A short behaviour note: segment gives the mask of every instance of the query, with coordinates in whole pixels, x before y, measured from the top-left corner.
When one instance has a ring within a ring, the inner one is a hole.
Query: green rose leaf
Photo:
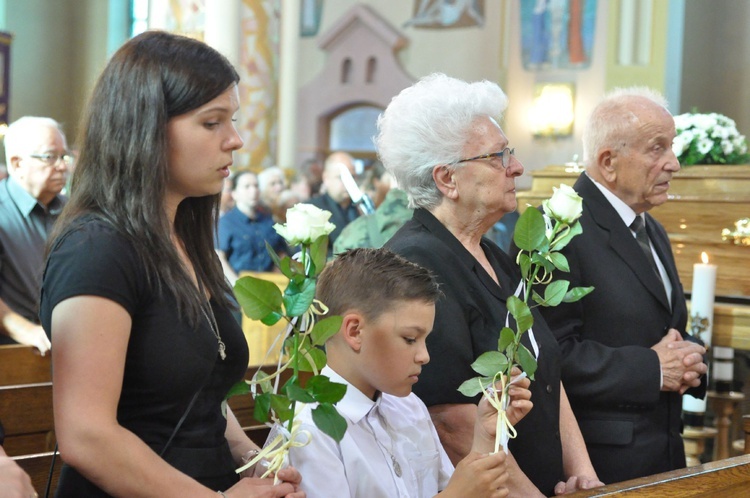
[[[288,383],[285,387],[289,399],[300,402],[307,403],[311,403],[315,401],[313,395],[304,388],[303,388],[296,383]]]
[[[565,280],[556,280],[551,283],[545,288],[544,301],[545,301],[544,306],[556,306],[562,302],[568,290],[569,285],[569,281]]]
[[[316,426],[323,432],[328,435],[336,441],[340,442],[344,435],[347,428],[347,422],[336,410],[330,403],[322,403],[312,410],[312,419]]]
[[[234,292],[238,302],[246,316],[255,320],[259,320],[274,312],[279,313],[283,312],[281,307],[282,301],[282,293],[276,284],[250,276],[243,276],[236,281],[234,288]]]
[[[510,296],[507,300],[507,307],[516,322],[519,333],[523,333],[533,326],[533,317],[527,304],[517,297],[515,296]]]
[[[485,388],[492,383],[492,377],[475,377],[465,381],[459,386],[458,391],[462,393],[464,396],[472,398],[483,392]]]
[[[504,351],[511,344],[515,341],[515,334],[513,330],[508,327],[504,327],[501,330],[498,342],[498,351]]]
[[[292,280],[289,285],[283,299],[286,312],[288,317],[295,317],[303,315],[308,309],[314,300],[315,290],[315,279],[304,279],[301,286],[297,286]]]
[[[513,239],[517,247],[522,250],[531,251],[538,248],[545,238],[545,222],[542,214],[536,209],[528,207],[519,218],[516,224]]]
[[[321,235],[310,245],[310,254],[314,271],[312,276],[318,276],[324,268],[326,263],[328,243],[328,235]]]
[[[265,423],[269,421],[269,413],[271,406],[271,399],[272,393],[263,393],[255,397],[255,402],[254,411],[253,415],[256,420],[261,423]]]
[[[281,266],[281,259],[270,244],[266,240],[265,243],[266,250],[271,257],[275,266],[280,268]]]
[[[547,253],[541,252],[543,253],[535,252],[531,258],[532,264],[536,264],[544,268],[548,272],[552,272],[556,266],[550,261],[549,262]]]
[[[563,298],[563,302],[570,303],[575,302],[579,300],[589,294],[595,289],[592,285],[588,287],[576,287],[568,291]]]
[[[546,302],[542,296],[540,295],[534,290],[533,292],[532,290],[532,300],[538,304],[544,306],[546,306]]]
[[[310,378],[307,383],[307,388],[311,393],[315,400],[321,403],[335,403],[341,400],[345,396],[347,385],[329,381],[330,380],[327,376],[317,375]]]
[[[299,365],[299,371],[311,372],[320,371],[326,364],[326,356],[323,351],[315,347],[305,348],[300,350]]]
[[[569,266],[567,258],[563,254],[559,252],[553,252],[549,254],[549,259],[556,268],[561,271],[565,272],[569,272]]]
[[[344,317],[338,316],[329,316],[316,323],[311,333],[312,343],[315,345],[322,345],[331,337],[338,333]]]
[[[504,354],[498,351],[487,351],[478,357],[471,365],[473,370],[483,376],[491,377],[507,368],[508,364],[508,360]]]
[[[276,414],[280,421],[284,422],[292,419],[293,415],[292,405],[292,401],[286,396],[274,394],[269,394],[270,398],[270,404],[271,408]]]
[[[525,253],[521,252],[518,256],[518,264],[521,271],[522,277],[526,280],[530,279],[531,258]]]
[[[291,268],[291,258],[287,256],[280,260],[278,267],[283,275],[284,275],[289,279],[291,279],[293,275]]]
[[[248,384],[245,380],[240,380],[232,386],[224,398],[227,399],[233,396],[240,395],[248,394],[250,392],[250,388]]]
[[[569,230],[563,235],[554,240],[550,248],[555,251],[559,251],[566,247],[571,240],[577,235],[582,234],[582,228],[580,222],[577,221],[570,226]]]
[[[277,323],[283,316],[282,314],[275,312],[271,312],[260,320],[264,325],[271,326]]]
[[[534,375],[536,371],[537,367],[537,362],[532,354],[523,344],[519,344],[517,352],[517,360],[521,367],[524,372],[526,373],[530,380],[534,380]]]

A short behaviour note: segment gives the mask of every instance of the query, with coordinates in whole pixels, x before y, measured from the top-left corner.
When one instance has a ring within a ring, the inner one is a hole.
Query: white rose
[[[275,224],[274,228],[290,245],[309,244],[321,236],[330,234],[336,226],[328,221],[331,215],[329,211],[322,210],[317,207],[310,204],[300,203],[287,210],[287,222],[283,225]]]
[[[550,216],[562,222],[571,224],[581,216],[582,212],[582,198],[577,194],[573,188],[562,183],[559,188],[553,188],[554,192],[551,198],[543,202],[543,208]]]

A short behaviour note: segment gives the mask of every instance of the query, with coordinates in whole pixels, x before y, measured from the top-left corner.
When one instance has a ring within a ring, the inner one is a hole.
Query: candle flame
[[[706,252],[702,252],[701,255],[701,259],[704,265],[709,263],[709,258],[707,253]]]

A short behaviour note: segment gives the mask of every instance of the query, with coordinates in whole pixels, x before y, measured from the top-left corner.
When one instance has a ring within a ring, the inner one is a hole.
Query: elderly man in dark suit
[[[618,89],[606,97],[594,110],[583,135],[586,170],[573,186],[583,199],[582,232],[563,251],[569,260],[571,286],[595,286],[595,291],[577,303],[540,309],[562,348],[562,377],[598,477],[608,484],[686,466],[681,433],[681,397],[686,390],[700,386],[705,393],[700,377],[707,369],[702,356],[706,350],[686,335],[687,306],[665,229],[646,211],[667,201],[670,179],[681,168],[671,148],[676,128],[662,96],[644,88]]]

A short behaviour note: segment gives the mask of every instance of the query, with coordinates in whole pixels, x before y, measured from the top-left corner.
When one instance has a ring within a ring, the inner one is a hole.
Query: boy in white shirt
[[[480,403],[474,433],[472,452],[454,468],[442,447],[425,405],[411,391],[423,365],[429,361],[425,341],[433,326],[436,301],[440,295],[438,284],[430,272],[385,249],[355,249],[339,255],[322,273],[317,284],[317,296],[330,310],[330,314],[343,316],[342,328],[326,344],[328,363],[322,373],[333,381],[348,385],[346,395],[336,406],[349,425],[340,444],[316,428],[311,417],[312,405],[305,406],[300,415],[301,428],[313,434],[308,445],[290,449],[290,462],[303,476],[301,487],[309,498],[371,498],[452,496],[505,497],[508,493],[505,483],[508,478],[504,453],[488,454],[493,450],[497,412],[484,398]],[[511,423],[517,423],[531,408],[529,381],[524,379],[511,388],[511,403],[507,411]]]

